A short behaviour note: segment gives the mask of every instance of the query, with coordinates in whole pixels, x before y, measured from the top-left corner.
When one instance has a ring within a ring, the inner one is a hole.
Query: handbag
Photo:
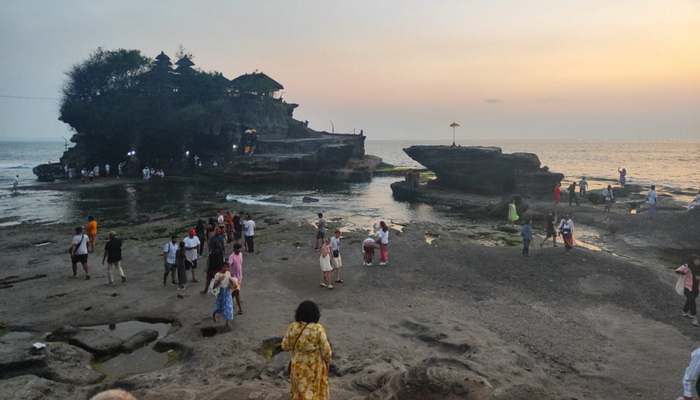
[[[680,275],[676,283],[675,288],[676,293],[682,296],[684,295],[685,283],[685,275]]]
[[[299,339],[304,330],[308,324],[309,323],[306,323],[298,335],[295,340],[291,351],[293,351],[295,349],[297,342]],[[287,374],[291,375],[291,360],[290,358],[286,371]]]
[[[339,256],[339,250],[333,250],[333,256],[334,258],[338,258]]]

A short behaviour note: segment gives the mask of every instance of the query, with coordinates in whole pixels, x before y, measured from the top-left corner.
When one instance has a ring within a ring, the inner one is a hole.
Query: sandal
[[[320,287],[326,287],[328,286],[324,283],[322,283],[321,282]]]
[[[344,283],[344,281],[340,279],[339,279],[334,282],[338,283]]]
[[[330,290],[334,289],[334,286],[328,286],[329,291]]]

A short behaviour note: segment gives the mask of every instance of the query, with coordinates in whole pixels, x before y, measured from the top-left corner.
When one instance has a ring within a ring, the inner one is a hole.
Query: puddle
[[[9,332],[5,334],[0,338],[2,341],[6,341],[23,340],[29,339],[35,336],[35,333],[29,332],[24,332],[19,331],[15,332]]]
[[[427,244],[431,245],[435,240],[439,238],[440,235],[436,233],[426,232],[425,235],[425,240]]]
[[[260,351],[264,358],[270,361],[279,353],[283,352],[281,345],[283,338],[281,337],[276,337],[274,338],[270,338],[263,341]]]
[[[147,329],[156,330],[158,333],[158,338],[145,346],[130,353],[123,353],[107,360],[93,365],[94,369],[103,374],[113,376],[119,376],[144,373],[159,370],[179,360],[179,352],[171,349],[161,352],[155,350],[158,341],[167,335],[172,327],[170,323],[149,323],[138,321],[128,321],[121,323],[88,327],[84,329],[98,330],[108,332],[113,336],[126,340],[138,333]]]

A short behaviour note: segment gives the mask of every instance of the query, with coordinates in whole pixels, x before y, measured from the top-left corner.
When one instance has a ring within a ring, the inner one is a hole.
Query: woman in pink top
[[[240,287],[242,284],[242,251],[241,253],[242,246],[236,242],[233,247],[233,251],[228,260],[230,267],[230,271],[232,276],[238,280],[238,288],[232,291],[231,295],[236,301],[238,308],[238,315],[244,314],[243,313],[240,295]]]
[[[698,286],[700,279],[700,256],[695,254],[691,254],[687,263],[678,268],[675,272],[678,274],[684,275],[684,293],[686,298],[686,302],[683,307],[683,316],[692,319],[692,323],[695,327],[700,325],[697,318],[696,298],[698,297],[699,290]]]

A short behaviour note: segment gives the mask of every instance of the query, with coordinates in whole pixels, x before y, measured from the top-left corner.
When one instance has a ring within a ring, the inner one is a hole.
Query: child
[[[234,308],[231,293],[232,290],[236,290],[239,288],[237,279],[231,276],[229,269],[229,264],[225,262],[218,273],[216,273],[211,283],[210,292],[216,296],[215,306],[212,315],[213,322],[217,322],[216,313],[222,315],[226,320],[225,326],[230,328],[234,317]]]
[[[524,257],[529,257],[529,248],[533,233],[531,225],[531,220],[527,219],[524,224],[521,233],[522,238],[523,236],[523,248],[522,253]]]

